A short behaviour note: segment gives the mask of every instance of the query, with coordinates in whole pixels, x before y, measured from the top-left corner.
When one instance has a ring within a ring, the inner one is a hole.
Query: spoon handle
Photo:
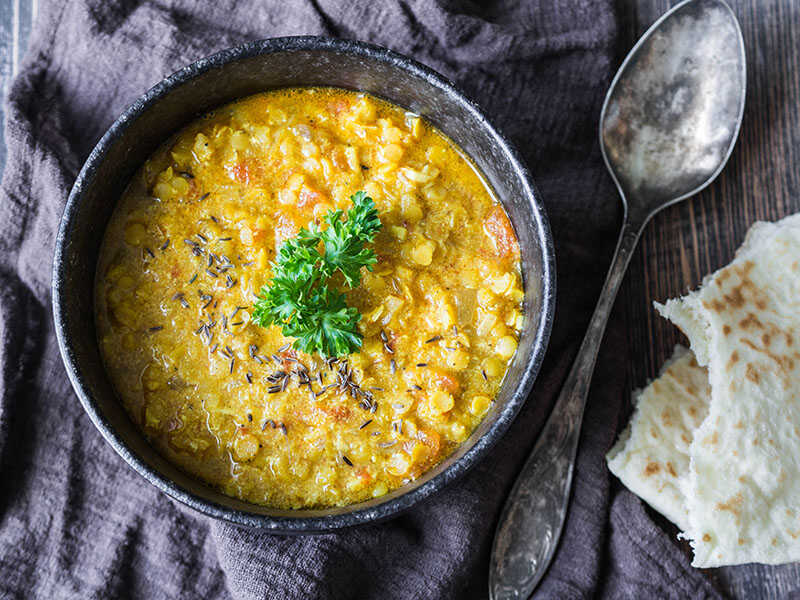
[[[540,581],[554,555],[566,516],[577,446],[585,403],[598,352],[613,304],[644,223],[631,224],[626,215],[611,267],[579,351],[554,407],[504,506],[495,536],[490,566],[489,583],[491,600],[510,599],[527,599]]]

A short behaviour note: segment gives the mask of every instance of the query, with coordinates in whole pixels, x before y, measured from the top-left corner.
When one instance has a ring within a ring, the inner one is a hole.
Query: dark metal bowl
[[[62,357],[72,384],[89,417],[109,443],[144,478],[174,498],[210,516],[279,532],[318,532],[385,519],[437,492],[478,462],[502,436],[529,395],[547,346],[554,309],[554,254],[547,220],[530,176],[518,154],[490,124],[473,103],[438,73],[408,58],[379,47],[357,42],[311,37],[287,37],[254,42],[229,49],[189,65],[159,83],[126,109],[94,148],[78,176],[66,204],[56,243],[52,288],[55,325]],[[102,236],[116,203],[131,176],[157,147],[176,131],[205,112],[233,100],[270,89],[291,86],[332,86],[369,92],[424,116],[454,141],[473,159],[505,206],[520,241],[525,291],[524,309],[526,317],[518,348],[496,402],[475,432],[452,455],[417,480],[379,498],[350,506],[318,510],[278,510],[247,503],[224,495],[181,471],[156,453],[130,419],[118,399],[103,366],[96,338],[93,285]]]

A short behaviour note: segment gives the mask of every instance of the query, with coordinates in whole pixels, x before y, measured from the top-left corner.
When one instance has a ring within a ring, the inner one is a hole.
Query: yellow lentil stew
[[[98,266],[95,301],[99,345],[108,373],[129,415],[160,453],[179,467],[233,497],[268,506],[294,509],[345,505],[378,497],[416,478],[446,457],[474,430],[492,404],[515,350],[523,319],[519,246],[507,216],[471,163],[455,145],[420,117],[370,95],[330,88],[298,88],[272,91],[243,99],[206,114],[171,138],[138,170],[118,204],[105,233]],[[361,350],[335,360],[294,350],[277,325],[263,328],[251,321],[252,306],[261,289],[272,278],[272,262],[281,243],[337,207],[347,211],[351,196],[360,190],[374,199],[382,225],[372,246],[378,260],[372,272],[362,269],[361,284],[346,293],[347,303],[360,311]]]

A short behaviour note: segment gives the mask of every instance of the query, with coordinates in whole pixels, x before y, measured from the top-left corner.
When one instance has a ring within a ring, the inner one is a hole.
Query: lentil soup
[[[369,95],[329,88],[300,88],[266,92],[224,106],[190,124],[161,147],[137,172],[117,206],[105,234],[98,267],[95,300],[100,349],[110,377],[129,415],[159,452],[186,471],[236,498],[278,508],[336,507],[380,496],[414,479],[442,460],[470,435],[490,407],[517,346],[523,297],[518,244],[507,216],[469,160],[448,139],[420,117]],[[347,303],[360,311],[361,350],[344,358],[327,358],[295,351],[278,326],[263,328],[251,321],[252,306],[263,285],[270,281],[277,248],[309,223],[320,223],[328,210],[348,208],[350,196],[361,190],[374,199],[382,226],[372,246],[378,260],[371,272],[364,269],[360,285],[346,292]]]

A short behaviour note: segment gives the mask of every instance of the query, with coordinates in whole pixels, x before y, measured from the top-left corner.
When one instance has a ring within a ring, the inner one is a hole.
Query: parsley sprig
[[[274,275],[271,281],[263,287],[255,304],[252,316],[254,322],[260,326],[279,325],[286,336],[295,337],[294,347],[307,353],[316,353],[330,357],[343,356],[359,350],[363,341],[357,326],[361,316],[356,308],[347,306],[344,294],[331,285],[331,279],[338,271],[348,287],[353,288],[360,284],[362,266],[371,270],[376,261],[375,254],[367,245],[372,243],[381,225],[373,200],[361,190],[351,197],[352,206],[343,221],[344,212],[340,209],[329,211],[323,220],[328,224],[324,230],[312,223],[282,245],[273,266]]]

